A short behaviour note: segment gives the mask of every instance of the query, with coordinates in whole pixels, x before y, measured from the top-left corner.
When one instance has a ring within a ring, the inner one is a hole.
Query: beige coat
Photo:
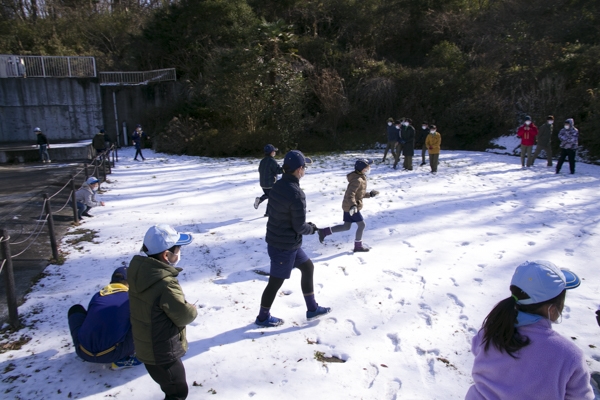
[[[440,153],[441,141],[441,135],[438,131],[434,134],[429,134],[427,135],[425,143],[429,154],[438,154]]]
[[[352,206],[356,206],[359,211],[361,210],[363,206],[362,199],[371,197],[369,192],[367,192],[367,179],[365,175],[356,171],[347,174],[347,179],[349,183],[344,196],[342,207],[344,212],[348,212]]]

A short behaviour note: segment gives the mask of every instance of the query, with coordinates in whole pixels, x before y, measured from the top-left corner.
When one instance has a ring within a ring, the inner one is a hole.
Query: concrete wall
[[[36,138],[33,129],[39,126],[51,142],[84,140],[93,137],[104,125],[102,111],[101,92],[97,78],[8,78],[0,80],[0,142],[35,142]]]
[[[141,124],[148,135],[153,136],[153,127],[158,123],[162,123],[161,113],[173,105],[179,98],[177,82],[172,81],[168,82],[152,83],[147,85],[115,86],[101,86],[102,104],[106,133],[115,141],[117,130],[115,122],[114,101],[116,99],[120,144],[125,145],[123,138],[123,123],[126,127],[129,138],[137,123]],[[131,144],[128,138],[126,144]]]

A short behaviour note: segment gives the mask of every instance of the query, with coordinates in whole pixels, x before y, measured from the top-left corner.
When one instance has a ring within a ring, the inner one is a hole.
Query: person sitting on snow
[[[80,304],[72,306],[68,312],[68,324],[77,355],[85,361],[95,363],[112,363],[114,369],[142,364],[136,359],[130,319],[130,314],[127,277],[127,267],[119,267],[113,272],[110,283],[93,296],[88,306],[88,311]]]
[[[80,189],[76,191],[76,197],[78,213],[80,220],[83,216],[90,217],[94,217],[87,212],[93,207],[98,206],[105,206],[105,203],[102,201],[97,201],[95,197],[96,192],[99,186],[99,182],[97,178],[91,177],[85,181]]]
[[[367,176],[370,171],[370,165],[374,161],[367,159],[360,159],[355,162],[355,170],[347,175],[348,184],[342,204],[344,224],[325,228],[318,230],[319,239],[322,244],[325,238],[332,233],[346,231],[351,228],[352,223],[357,223],[358,227],[355,236],[354,252],[368,252],[370,248],[362,243],[362,234],[366,225],[360,211],[363,205],[362,200],[366,198],[374,197],[380,193],[375,190],[367,192]]]

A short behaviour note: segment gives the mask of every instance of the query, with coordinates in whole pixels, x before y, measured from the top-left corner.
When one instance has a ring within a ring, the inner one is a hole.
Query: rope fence
[[[52,261],[56,262],[60,259],[54,226],[53,214],[62,212],[70,203],[72,207],[74,225],[79,225],[79,218],[77,206],[75,183],[76,178],[82,175],[84,183],[89,177],[94,176],[98,181],[99,185],[107,180],[107,174],[112,173],[112,168],[118,160],[117,148],[113,145],[104,152],[95,156],[90,163],[85,163],[75,174],[71,175],[64,185],[50,196],[44,193],[40,213],[32,230],[28,237],[22,240],[12,242],[7,229],[0,227],[0,245],[1,251],[0,274],[4,273],[10,324],[15,328],[19,326],[18,314],[12,260],[24,254],[34,243],[38,242],[38,238],[47,225],[52,255]],[[62,193],[67,199],[58,210],[53,210],[51,199],[59,200],[57,196]],[[27,245],[21,250],[16,254],[12,255],[10,246],[20,246]]]

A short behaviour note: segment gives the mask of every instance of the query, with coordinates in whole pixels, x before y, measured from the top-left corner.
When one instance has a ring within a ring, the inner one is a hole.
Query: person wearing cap
[[[535,161],[540,154],[542,150],[545,151],[546,156],[547,160],[547,166],[550,167],[552,166],[552,156],[551,141],[553,130],[554,117],[551,115],[549,115],[545,124],[542,125],[538,130],[538,134],[536,137],[537,145],[535,150],[532,156],[528,160],[528,165],[529,167],[533,166]]]
[[[571,175],[575,173],[575,162],[576,152],[578,145],[578,140],[579,132],[577,128],[575,128],[573,119],[570,118],[565,120],[563,129],[559,131],[558,137],[560,141],[560,148],[561,152],[556,167],[556,174],[559,174],[565,159],[568,158]]]
[[[415,149],[421,149],[422,162],[420,166],[426,165],[425,157],[427,149],[425,142],[426,138],[429,133],[429,125],[427,122],[423,122],[416,136],[415,141]]]
[[[536,137],[538,133],[538,129],[532,121],[530,116],[525,116],[524,124],[519,127],[517,131],[517,135],[521,140],[521,146],[520,155],[522,168],[525,168],[526,162],[531,156],[532,148],[535,143]]]
[[[395,161],[396,157],[396,149],[398,144],[399,134],[399,129],[394,123],[394,118],[388,118],[387,123],[387,133],[386,131],[387,143],[386,148],[383,157],[382,162],[385,162],[388,151],[391,151],[391,155],[392,155]]]
[[[331,227],[323,228],[318,230],[319,239],[322,244],[326,237],[336,232],[348,231],[353,223],[357,223],[357,230],[355,235],[354,252],[367,252],[371,249],[367,245],[362,243],[362,235],[366,225],[360,211],[362,210],[363,204],[363,198],[369,198],[374,197],[380,193],[375,190],[367,192],[367,176],[370,172],[370,166],[373,161],[368,159],[360,159],[355,162],[354,171],[347,175],[348,184],[342,204],[344,224]]]
[[[49,163],[51,162],[48,150],[50,147],[48,140],[45,134],[43,134],[40,128],[36,127],[34,131],[36,135],[38,148],[39,150],[40,160],[44,163]]]
[[[562,314],[565,303],[566,290],[578,287],[581,280],[572,272],[559,268],[550,261],[526,261],[517,267],[510,284],[510,296],[499,302],[484,320],[482,328],[472,340],[472,352],[475,357],[472,373],[474,383],[466,393],[466,400],[495,399],[542,399],[546,400],[561,399],[594,399],[587,365],[582,351],[568,338],[563,337],[552,329],[552,324],[562,319]]]
[[[92,141],[92,145],[96,151],[96,155],[98,155],[102,154],[106,150],[105,143],[105,138],[104,129],[101,129],[94,137]]]
[[[437,131],[437,127],[434,125],[429,125],[429,133],[426,137],[425,144],[428,150],[429,156],[429,162],[432,174],[437,174],[437,169],[439,161],[439,157],[441,149],[441,134]]]
[[[83,184],[80,189],[76,190],[76,198],[78,213],[80,220],[83,216],[90,217],[94,216],[87,212],[92,208],[98,206],[105,206],[105,203],[102,201],[97,201],[95,196],[99,186],[99,182],[97,178],[93,177],[89,177]]]
[[[129,264],[128,275],[131,321],[137,358],[142,362],[153,380],[159,384],[167,399],[185,399],[188,394],[185,368],[180,358],[187,352],[186,328],[197,316],[196,306],[187,302],[177,277],[182,269],[176,267],[181,257],[181,246],[191,244],[193,237],[189,234],[179,233],[169,225],[161,224],[150,227],[145,235],[142,250],[147,256],[135,255]]]
[[[402,154],[404,155],[403,170],[413,170],[412,159],[414,155],[415,139],[415,130],[412,125],[412,121],[410,118],[406,118],[404,122],[405,129],[402,133],[401,144],[402,142]]]
[[[402,154],[403,145],[403,141],[402,136],[406,128],[405,122],[406,118],[402,118],[401,120],[397,120],[395,121],[395,125],[398,131],[398,145],[397,145],[395,161],[394,160],[393,168],[396,169],[400,159],[400,155]]]
[[[299,150],[294,150],[287,153],[284,158],[282,178],[275,183],[269,194],[269,209],[266,236],[267,248],[270,259],[270,270],[268,283],[262,295],[259,313],[255,321],[256,325],[263,327],[275,327],[283,324],[284,320],[270,315],[270,309],[279,290],[285,280],[290,278],[292,270],[296,267],[301,273],[301,287],[307,309],[306,314],[307,320],[312,320],[330,312],[331,308],[319,306],[315,299],[313,279],[314,271],[314,265],[302,248],[302,236],[316,233],[318,229],[315,224],[306,221],[306,204],[305,195],[298,182],[305,176],[306,165],[312,163],[311,159],[305,156]]]
[[[127,268],[119,267],[113,272],[110,283],[94,295],[89,303],[87,311],[82,305],[78,304],[71,307],[68,312],[68,324],[77,355],[85,361],[95,363],[112,363],[114,369],[142,364],[136,359],[130,317],[127,276]]]
[[[150,139],[148,135],[142,130],[142,125],[138,124],[135,129],[132,135],[132,140],[133,140],[136,151],[134,158],[135,161],[141,161],[137,158],[139,154],[143,162],[145,159],[142,153],[142,140],[145,140]]]
[[[257,209],[260,204],[267,199],[270,191],[277,179],[277,175],[282,174],[283,170],[274,158],[278,149],[271,144],[267,144],[264,148],[265,157],[261,161],[258,168],[260,180],[260,185],[264,194],[260,197],[256,197],[254,204],[254,208]],[[268,206],[267,211],[264,216],[268,216]]]

